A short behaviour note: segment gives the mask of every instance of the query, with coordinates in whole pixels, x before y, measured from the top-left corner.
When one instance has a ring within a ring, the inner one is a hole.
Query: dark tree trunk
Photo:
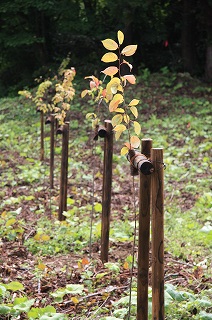
[[[205,74],[206,80],[211,81],[212,79],[212,3],[207,0],[202,0],[201,4],[202,6],[202,23],[205,24],[206,36],[206,57],[205,70]]]
[[[197,68],[198,64],[197,63],[197,57],[195,43],[196,36],[195,27],[195,0],[183,0],[183,4],[182,25],[182,57],[184,70],[191,73],[191,74],[195,72]]]

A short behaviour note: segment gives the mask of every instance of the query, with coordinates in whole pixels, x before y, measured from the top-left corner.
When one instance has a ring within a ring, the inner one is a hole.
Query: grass
[[[0,145],[1,149],[0,162],[0,196],[2,200],[0,204],[0,236],[3,255],[0,271],[0,314],[6,318],[15,319],[21,314],[22,319],[128,319],[130,267],[132,263],[132,246],[134,230],[133,195],[132,180],[129,174],[129,164],[125,158],[119,155],[121,145],[115,141],[115,153],[113,159],[113,184],[109,263],[103,265],[99,259],[99,251],[101,231],[101,205],[103,141],[99,139],[93,151],[92,133],[89,122],[85,118],[86,113],[92,111],[94,106],[87,101],[79,99],[79,88],[77,88],[77,96],[72,106],[72,116],[70,133],[68,187],[68,208],[65,222],[57,222],[60,167],[61,137],[57,136],[55,151],[55,189],[49,189],[49,127],[45,126],[45,160],[41,164],[39,160],[39,116],[30,102],[18,97],[13,99],[7,98],[0,100]],[[165,177],[165,291],[166,319],[212,319],[211,255],[212,231],[211,208],[212,199],[211,184],[211,88],[186,74],[171,74],[165,68],[161,73],[152,75],[146,71],[138,77],[138,84],[127,91],[129,99],[135,96],[142,99],[139,111],[143,137],[152,137],[153,147],[164,147]],[[136,309],[136,273],[133,280],[131,319],[135,319]],[[92,258],[89,259],[90,222],[92,210],[93,201]],[[138,178],[135,178],[135,191],[137,204]],[[21,300],[16,300],[12,298],[14,292]],[[151,306],[151,286],[148,302]],[[104,120],[107,116],[103,110],[101,115]],[[93,174],[95,178],[93,191]]]

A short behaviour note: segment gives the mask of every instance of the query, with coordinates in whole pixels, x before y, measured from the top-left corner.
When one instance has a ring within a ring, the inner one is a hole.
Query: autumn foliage
[[[106,104],[110,113],[112,113],[112,119],[111,119],[116,140],[117,140],[121,137],[122,133],[127,132],[128,139],[121,150],[121,154],[123,155],[128,153],[130,149],[138,148],[140,145],[140,140],[139,136],[141,131],[141,127],[137,120],[138,116],[138,111],[137,107],[139,103],[139,99],[133,99],[129,102],[126,101],[125,96],[125,89],[127,84],[133,85],[137,82],[135,76],[131,73],[133,66],[125,58],[134,55],[137,49],[137,45],[131,45],[123,46],[124,38],[123,32],[119,30],[117,33],[117,41],[108,38],[102,41],[103,47],[109,51],[102,56],[101,60],[105,63],[114,63],[117,65],[110,65],[101,71],[104,75],[103,81],[100,80],[92,75],[85,78],[90,80],[90,89],[83,90],[81,94],[82,98],[88,95],[97,102],[98,106]],[[98,116],[95,112],[87,114],[87,118],[92,118],[92,123],[94,128],[99,125],[99,120]],[[128,66],[129,74],[122,75],[121,69],[122,65]],[[105,82],[107,77],[109,77],[109,81]]]

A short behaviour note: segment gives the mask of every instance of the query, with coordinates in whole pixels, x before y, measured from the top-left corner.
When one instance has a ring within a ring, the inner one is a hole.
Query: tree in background
[[[0,44],[1,48],[0,55],[0,96],[16,91],[26,85],[33,85],[33,78],[40,76],[52,76],[51,70],[56,70],[64,58],[70,53],[71,59],[71,64],[75,66],[78,71],[78,75],[93,73],[98,67],[98,58],[102,53],[100,42],[101,38],[113,37],[118,29],[123,30],[126,36],[126,42],[133,43],[138,43],[138,49],[133,62],[136,71],[140,68],[148,68],[153,71],[158,71],[161,67],[168,66],[171,70],[180,71],[185,71],[202,76],[205,70],[205,75],[209,80],[211,76],[211,42],[212,0],[134,0],[130,1],[124,0],[63,0],[59,1],[53,0],[49,1],[17,0],[1,0],[0,7]]]

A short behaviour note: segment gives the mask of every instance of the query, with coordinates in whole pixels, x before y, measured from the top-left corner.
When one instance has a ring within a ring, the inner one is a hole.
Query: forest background
[[[133,61],[134,73],[138,75],[145,69],[155,72],[166,66],[172,71],[179,72],[188,72],[193,76],[197,76],[208,81],[212,79],[212,0],[206,0],[116,0],[64,0],[60,1],[52,0],[46,1],[36,0],[1,0],[0,9],[0,97],[17,94],[18,90],[35,86],[34,79],[39,77],[46,78],[55,74],[58,67],[63,59],[70,55],[72,66],[76,68],[78,80],[88,74],[95,74],[100,68],[99,56],[104,52],[100,40],[107,38],[113,38],[117,30],[122,30],[125,35],[126,43],[138,44],[138,49]]]

